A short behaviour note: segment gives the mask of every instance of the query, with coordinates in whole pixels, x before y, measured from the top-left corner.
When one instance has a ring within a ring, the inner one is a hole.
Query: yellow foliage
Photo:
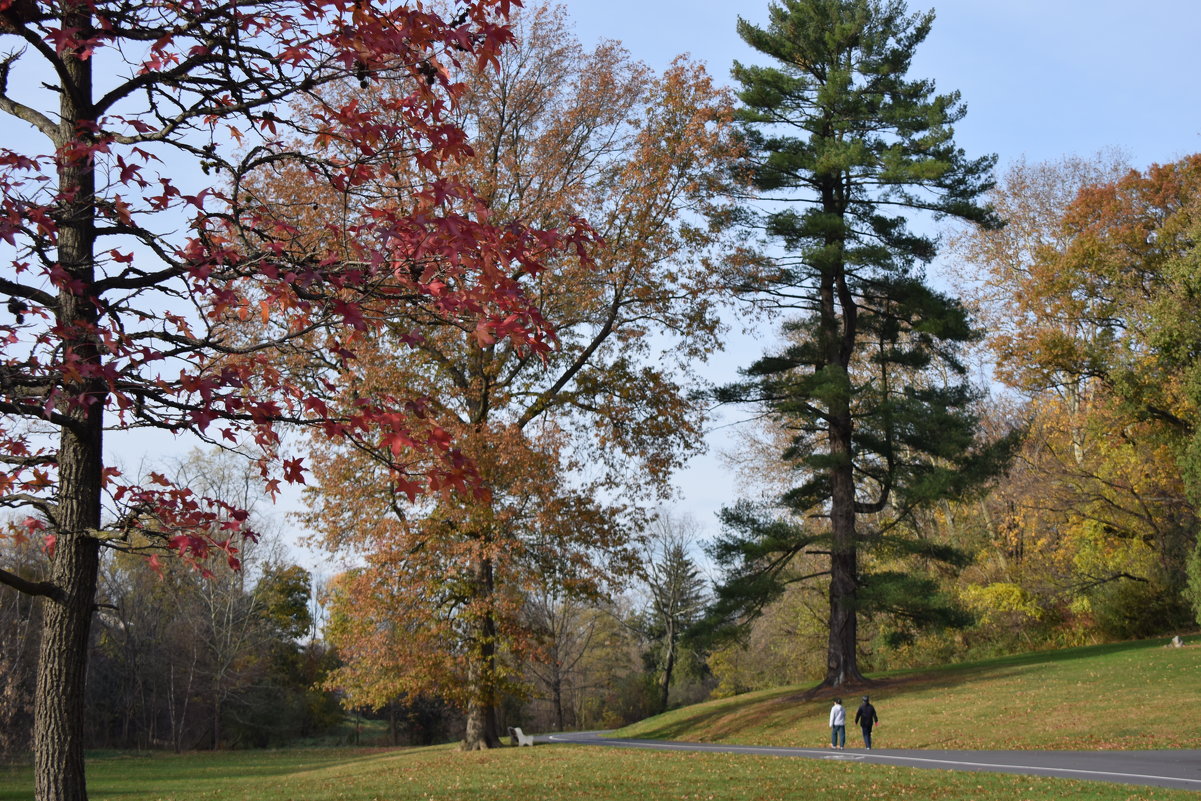
[[[982,623],[989,624],[997,622],[1002,614],[1019,616],[1034,621],[1043,619],[1044,611],[1036,598],[1026,588],[1010,582],[998,582],[986,585],[969,585],[961,590],[960,597],[967,607],[979,616]]]

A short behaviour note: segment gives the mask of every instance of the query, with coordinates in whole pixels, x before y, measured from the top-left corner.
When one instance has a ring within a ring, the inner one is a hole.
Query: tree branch
[[[49,598],[60,603],[64,597],[62,590],[57,585],[45,581],[37,582],[28,580],[0,568],[0,584],[9,586],[24,594]]]

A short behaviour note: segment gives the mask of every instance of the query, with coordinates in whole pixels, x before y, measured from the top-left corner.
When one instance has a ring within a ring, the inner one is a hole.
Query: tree
[[[1198,410],[1201,400],[1196,237],[1201,225],[1201,158],[1193,156],[1138,172],[1103,157],[1015,167],[992,194],[1021,224],[1016,231],[975,232],[962,238],[960,252],[971,260],[985,287],[1006,287],[1005,292],[981,292],[976,300],[987,316],[1008,322],[987,339],[1000,377],[1029,398],[1034,430],[1044,434],[1025,446],[1041,473],[1034,504],[1063,514],[1056,531],[1075,555],[1071,585],[1089,600],[1111,635],[1145,635],[1179,623],[1187,557],[1196,540]]]
[[[1064,214],[1083,189],[1115,180],[1130,170],[1121,152],[1104,151],[1088,158],[1069,156],[1055,162],[1029,163],[1022,159],[1009,166],[987,196],[989,202],[1006,223],[1002,228],[965,227],[950,237],[948,267],[957,289],[985,331],[982,344],[993,357],[997,377],[1014,387],[1033,386],[1034,375],[1023,375],[1022,329],[1033,324],[1046,326],[1056,317],[1052,297],[1042,293],[1050,287],[1041,284],[1038,276],[1048,253],[1061,252],[1069,243],[1071,234],[1062,224]],[[1072,382],[1056,382],[1070,388]]]
[[[658,670],[659,712],[668,709],[669,694],[684,635],[700,617],[706,601],[706,583],[697,565],[688,552],[690,529],[695,530],[695,524],[669,518],[659,518],[654,523],[648,546],[647,558],[640,576],[649,597],[649,604],[642,616],[639,626],[643,635],[652,645],[652,654]]]
[[[657,76],[612,41],[587,52],[572,36],[562,9],[533,8],[517,21],[518,46],[501,57],[499,71],[464,71],[470,88],[459,107],[475,156],[457,167],[487,203],[492,220],[528,219],[551,229],[578,215],[589,220],[600,239],[592,267],[570,256],[555,260],[534,289],[534,301],[556,324],[557,345],[539,361],[504,343],[475,348],[471,331],[441,317],[396,315],[374,343],[378,357],[361,363],[361,387],[437,396],[427,413],[475,455],[487,493],[438,503],[394,504],[376,488],[387,477],[361,449],[325,448],[318,456],[320,484],[313,492],[312,524],[330,548],[362,555],[364,568],[345,578],[347,590],[336,595],[374,622],[358,626],[344,615],[337,642],[348,663],[337,676],[353,702],[381,706],[401,694],[439,693],[466,707],[465,748],[491,747],[499,742],[495,709],[501,694],[519,679],[518,662],[532,658],[540,637],[523,615],[531,589],[552,583],[578,598],[594,596],[630,569],[631,541],[646,507],[667,491],[672,471],[700,445],[703,402],[688,394],[688,363],[719,347],[721,330],[716,311],[724,281],[721,216],[729,189],[724,168],[733,149],[727,100],[699,66],[681,60]],[[416,327],[425,331],[411,358],[399,362],[388,355]],[[281,204],[294,196],[288,186],[274,191]],[[382,181],[371,191],[387,196],[392,184]]]
[[[526,666],[534,680],[536,696],[549,702],[552,724],[555,731],[566,731],[569,719],[574,720],[575,707],[570,702],[583,688],[581,678],[588,657],[592,656],[600,644],[607,612],[564,591],[561,587],[549,584],[529,594],[524,615],[528,626],[538,639],[538,646]]]
[[[770,6],[767,28],[740,19],[738,32],[749,45],[778,61],[778,67],[735,65],[749,166],[764,209],[747,215],[784,250],[743,282],[761,303],[801,315],[786,324],[786,349],[751,366],[747,381],[722,391],[721,400],[759,403],[793,435],[782,456],[804,480],[780,499],[786,514],[776,520],[744,505],[725,513],[726,534],[713,553],[730,571],[715,608],[718,616],[738,620],[781,593],[793,557],[820,548],[827,556],[830,598],[826,686],[864,681],[857,663],[858,617],[865,609],[886,612],[917,625],[953,622],[962,618],[927,595],[930,583],[911,572],[870,571],[859,556],[867,548],[954,562],[956,555],[907,531],[911,510],[934,499],[959,493],[995,467],[1002,448],[981,447],[977,439],[971,392],[956,353],[974,335],[961,304],[925,284],[922,268],[936,254],[936,240],[910,228],[909,217],[922,212],[992,227],[998,220],[977,198],[991,186],[992,157],[968,159],[955,143],[953,126],[966,112],[957,93],[935,94],[933,82],[908,78],[913,53],[930,31],[933,13],[910,16],[900,0],[785,0]]]
[[[3,5],[0,34],[15,45],[0,62],[0,109],[44,144],[0,149],[0,236],[15,253],[0,279],[10,317],[1,327],[4,353],[0,379],[0,506],[28,509],[27,531],[43,535],[53,555],[43,580],[0,571],[0,582],[44,599],[34,734],[37,799],[85,799],[82,734],[85,657],[101,548],[141,548],[144,538],[198,564],[215,552],[235,563],[246,514],[217,499],[204,499],[157,476],[144,486],[107,464],[104,449],[106,429],[151,428],[226,443],[244,438],[260,448],[268,487],[304,480],[301,460],[282,460],[282,478],[272,472],[282,422],[309,425],[331,436],[385,441],[400,477],[413,492],[463,482],[471,473],[441,431],[422,425],[416,398],[362,396],[354,408],[334,415],[323,396],[374,320],[371,304],[425,306],[471,324],[481,338],[512,338],[532,350],[546,350],[541,314],[520,293],[521,278],[539,269],[538,255],[571,237],[510,225],[500,228],[458,205],[469,192],[439,179],[445,163],[464,152],[463,134],[447,121],[447,107],[458,90],[446,72],[458,62],[491,63],[510,36],[503,23],[508,0],[467,0],[452,19],[422,8],[371,3],[252,2],[197,4],[106,0],[52,4],[36,0]],[[297,229],[254,196],[257,175],[292,168],[306,180],[349,194],[389,163],[416,162],[405,208],[381,204],[347,226],[332,222],[319,233]],[[392,99],[390,126],[363,116],[354,102],[322,104],[317,89],[351,76],[366,84],[401,74],[412,78],[410,93]],[[278,367],[279,353],[306,350],[323,358],[325,380],[302,388]],[[405,454],[429,453],[441,456],[426,476],[406,475]],[[356,143],[356,154],[336,162],[320,157],[320,146],[331,139]],[[241,338],[231,322],[256,315],[267,321],[258,339]],[[315,101],[304,115],[293,113],[291,102],[302,95]]]

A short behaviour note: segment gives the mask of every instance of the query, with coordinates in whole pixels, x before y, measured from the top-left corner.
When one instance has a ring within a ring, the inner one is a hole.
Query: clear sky
[[[970,157],[995,152],[1002,168],[1016,159],[1053,160],[1068,154],[1089,155],[1113,146],[1122,149],[1135,167],[1167,162],[1201,150],[1201,0],[942,0],[935,5],[910,3],[910,11],[936,10],[933,31],[916,55],[911,76],[935,79],[939,92],[961,91],[969,112],[957,127],[958,141]],[[734,28],[739,16],[759,25],[767,22],[767,3],[714,0],[567,0],[566,5],[586,46],[602,38],[621,40],[635,56],[659,70],[680,52],[704,62],[712,74],[728,83],[731,62],[767,63],[766,58],[744,46]],[[696,458],[679,479],[682,495],[677,511],[690,513],[710,535],[716,533],[715,511],[737,499],[737,489],[715,452],[730,445],[729,428],[717,428],[710,436],[710,454]],[[714,382],[730,381],[763,351],[763,343],[737,336],[703,373]],[[737,420],[737,413],[728,413],[719,423]]]
[[[933,31],[916,55],[911,76],[934,78],[940,91],[960,90],[970,111],[958,127],[959,141],[969,154],[998,153],[1002,164],[1024,154],[1031,160],[1047,160],[1066,154],[1090,154],[1109,146],[1125,147],[1136,165],[1168,161],[1201,150],[1201,1],[1187,0],[945,0],[934,4],[909,2],[910,11],[935,10]],[[767,20],[767,2],[722,2],[718,0],[567,0],[566,6],[585,45],[606,37],[622,41],[634,56],[659,69],[680,53],[688,53],[726,82],[731,62],[766,63],[761,55],[744,46],[734,30],[738,16],[760,25]]]

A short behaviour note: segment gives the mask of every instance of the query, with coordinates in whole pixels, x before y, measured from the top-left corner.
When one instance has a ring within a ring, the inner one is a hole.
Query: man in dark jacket
[[[870,702],[868,696],[863,696],[862,702],[855,715],[854,721],[860,725],[866,749],[870,750],[872,747],[872,728],[879,720],[877,713],[874,707]]]

